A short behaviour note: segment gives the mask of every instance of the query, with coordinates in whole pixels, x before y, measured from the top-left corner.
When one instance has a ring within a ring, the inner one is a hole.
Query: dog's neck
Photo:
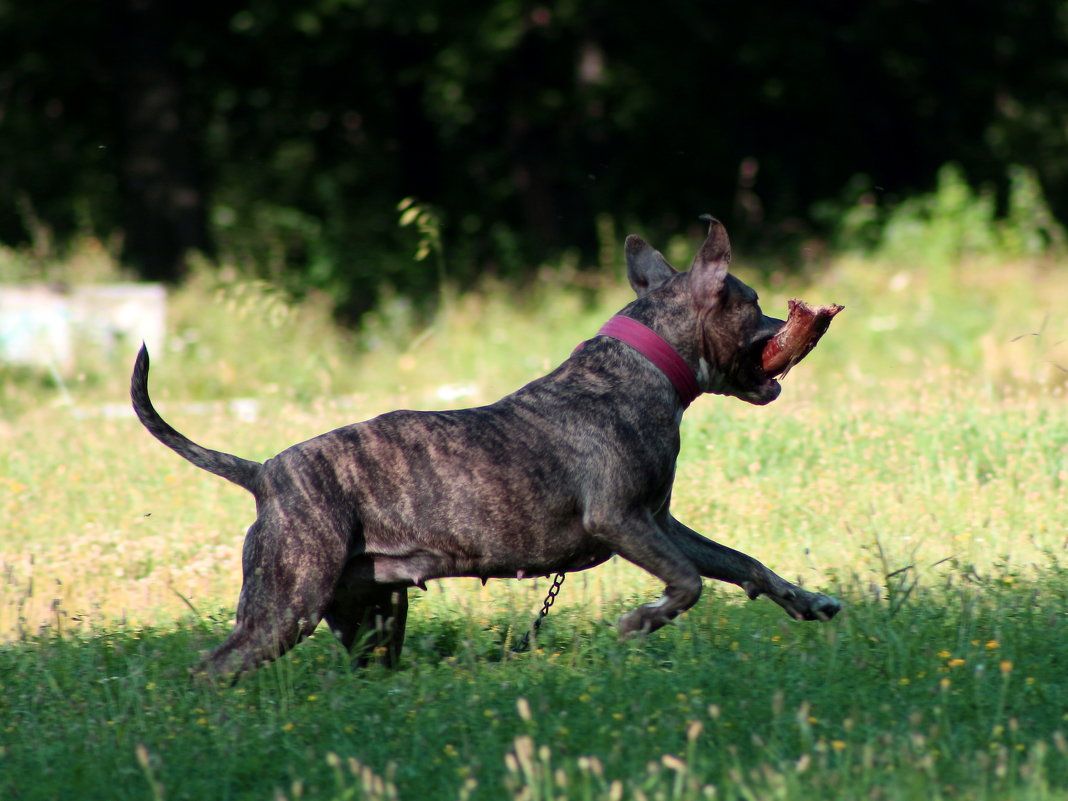
[[[607,336],[628,344],[652,362],[672,383],[684,408],[688,407],[702,392],[692,369],[671,345],[658,334],[647,326],[631,318],[618,315],[612,318],[598,331],[598,335]]]

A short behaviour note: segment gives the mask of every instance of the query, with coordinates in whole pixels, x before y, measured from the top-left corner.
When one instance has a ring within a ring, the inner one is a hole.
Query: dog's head
[[[734,396],[754,404],[763,405],[777,398],[780,392],[780,384],[764,372],[761,355],[765,345],[784,325],[784,321],[764,315],[759,307],[757,292],[728,272],[731,255],[730,244],[724,225],[709,217],[709,233],[687,273],[678,273],[660,253],[636,236],[628,237],[626,243],[628,278],[639,299],[663,299],[664,324],[681,340],[693,338],[698,367],[698,381],[703,391]]]

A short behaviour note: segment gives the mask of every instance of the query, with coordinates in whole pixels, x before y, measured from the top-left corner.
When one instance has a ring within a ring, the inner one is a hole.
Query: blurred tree
[[[184,6],[164,0],[116,0],[111,69],[116,115],[122,226],[125,232],[124,258],[150,280],[176,281],[183,273],[185,252],[193,250],[209,253],[211,249],[206,222],[206,188],[200,164],[201,156],[200,131],[202,120],[188,107],[185,98],[186,75],[175,61],[174,19],[180,17]]]
[[[1006,187],[1011,164],[1034,168],[1060,218],[1068,216],[1068,1],[1050,0],[971,6],[922,0],[873,0],[865,4],[665,0],[654,4],[600,0],[489,0],[448,10],[437,1],[333,0],[225,0],[189,8],[164,0],[109,0],[104,9],[68,0],[39,0],[32,5],[0,3],[0,241],[15,243],[29,239],[34,215],[62,239],[79,230],[125,233],[125,257],[147,277],[176,278],[185,249],[212,250],[297,288],[323,288],[354,313],[368,306],[383,283],[415,295],[432,295],[436,273],[411,259],[411,234],[396,227],[396,201],[410,195],[439,210],[451,277],[464,282],[487,270],[514,277],[565,247],[595,253],[598,216],[607,214],[656,238],[694,225],[699,212],[713,211],[729,222],[736,237],[771,249],[816,230],[815,203],[848,197],[860,185],[889,199],[932,188],[939,166],[957,161],[971,180]]]

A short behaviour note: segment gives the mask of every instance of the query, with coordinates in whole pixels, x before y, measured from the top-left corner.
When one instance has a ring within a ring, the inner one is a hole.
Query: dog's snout
[[[773,327],[776,334],[786,325],[786,321],[781,319],[770,317],[765,316],[765,318],[768,322],[769,325]]]
[[[769,317],[765,315],[754,339],[758,343],[765,342],[775,336],[785,325],[785,321],[775,318]]]

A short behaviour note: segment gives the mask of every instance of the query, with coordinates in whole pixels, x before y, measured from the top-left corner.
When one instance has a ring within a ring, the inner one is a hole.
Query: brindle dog
[[[149,357],[142,347],[130,382],[134,409],[147,430],[185,459],[250,491],[258,509],[243,545],[243,583],[234,631],[202,663],[201,670],[234,677],[286,652],[324,620],[360,662],[376,647],[387,664],[397,664],[403,642],[408,588],[442,577],[514,578],[588,569],[618,554],[664,581],[664,597],[628,612],[618,623],[623,635],[656,630],[698,601],[704,576],[740,585],[751,598],[766,594],[796,620],[829,619],[841,609],[838,600],[797,587],[747,555],[707,539],[676,520],[668,510],[680,444],[679,423],[689,401],[702,392],[733,396],[754,404],[766,404],[778,397],[780,385],[762,371],[761,348],[784,324],[761,313],[755,291],[728,273],[731,246],[723,226],[714,221],[689,271],[677,273],[659,253],[634,235],[625,244],[628,278],[637,296],[612,323],[643,332],[638,342],[613,332],[594,337],[551,373],[488,406],[444,412],[396,411],[323,434],[289,448],[262,464],[199,446],[167,424],[152,407],[147,388]]]

